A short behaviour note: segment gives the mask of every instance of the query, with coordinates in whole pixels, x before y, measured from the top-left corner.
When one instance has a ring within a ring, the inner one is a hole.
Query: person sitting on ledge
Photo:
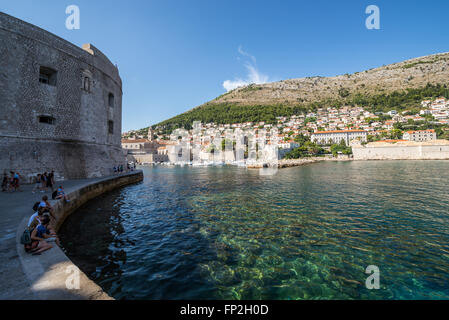
[[[53,213],[53,208],[49,202],[48,200],[48,196],[44,195],[42,198],[42,200],[39,205],[38,208],[43,207],[44,209],[44,213],[47,212],[54,218]]]
[[[53,247],[49,242],[54,241],[59,247],[59,240],[57,236],[49,227],[50,220],[48,217],[44,217],[41,223],[35,228],[31,234],[31,241],[39,241],[38,246],[30,252],[34,255],[39,255],[43,252],[52,248]]]
[[[30,218],[28,222],[28,228],[30,231],[31,232],[41,223],[44,217],[44,208],[42,207],[40,207],[37,212],[33,214]]]
[[[58,190],[57,188],[57,194],[56,199],[62,199],[66,202],[70,202],[70,201],[66,195],[62,186],[59,186]]]

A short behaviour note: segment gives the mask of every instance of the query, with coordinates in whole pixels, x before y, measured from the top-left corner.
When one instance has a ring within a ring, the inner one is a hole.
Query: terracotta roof
[[[315,134],[319,134],[336,133],[343,133],[360,132],[367,132],[363,130],[335,130],[333,131],[318,131],[313,133]]]
[[[430,132],[433,133],[436,131],[433,129],[428,129],[430,130],[424,130],[412,131],[408,131],[406,132],[410,134],[417,133],[426,133]]]
[[[139,143],[150,142],[146,139],[141,139],[131,140],[123,139],[122,138],[121,143]]]
[[[408,140],[403,140],[400,139],[396,140],[385,140],[375,141],[378,142],[385,142],[389,143],[398,142],[408,142]]]
[[[174,145],[178,143],[176,141],[164,140],[158,140],[157,143],[161,145]]]

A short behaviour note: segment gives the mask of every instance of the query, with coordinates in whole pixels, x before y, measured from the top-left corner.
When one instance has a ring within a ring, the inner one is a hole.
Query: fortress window
[[[91,81],[89,77],[84,77],[83,82],[83,89],[88,92],[92,91],[91,90]]]
[[[108,99],[108,103],[109,107],[113,108],[114,106],[114,95],[111,93],[109,93]]]
[[[53,125],[55,124],[55,118],[54,118],[50,116],[39,116],[38,119],[39,119],[39,123],[41,123]]]
[[[46,67],[41,66],[40,69],[39,78],[39,82],[45,84],[53,86],[56,86],[57,75],[57,71],[53,69]]]
[[[114,122],[112,121],[108,121],[108,130],[109,134],[113,134],[114,132]]]

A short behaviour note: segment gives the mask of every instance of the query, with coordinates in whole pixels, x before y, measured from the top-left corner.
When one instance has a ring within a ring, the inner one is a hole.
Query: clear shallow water
[[[275,176],[262,176],[255,170],[228,167],[218,168],[146,168],[144,183],[122,188],[89,202],[69,218],[60,230],[63,245],[70,258],[116,299],[449,299],[449,162],[439,161],[320,163],[302,167],[279,170]],[[367,290],[365,269],[369,264],[380,267],[380,290]]]

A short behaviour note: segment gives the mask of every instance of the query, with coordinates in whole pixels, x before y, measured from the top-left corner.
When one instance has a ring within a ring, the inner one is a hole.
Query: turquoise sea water
[[[279,170],[275,176],[259,176],[259,171],[230,167],[215,168],[167,167],[145,168],[145,179],[143,183],[122,188],[89,202],[68,219],[60,231],[63,245],[70,258],[116,299],[449,299],[449,161],[389,161],[375,162],[320,163],[301,167]],[[367,290],[365,268],[374,264],[380,268],[380,290]]]

